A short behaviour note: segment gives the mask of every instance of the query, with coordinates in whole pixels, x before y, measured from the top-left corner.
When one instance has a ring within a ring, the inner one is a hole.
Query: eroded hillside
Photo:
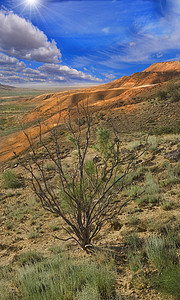
[[[52,93],[39,96],[30,99],[30,103],[34,108],[18,119],[19,125],[17,132],[7,135],[1,137],[0,144],[0,162],[5,161],[13,156],[13,151],[19,153],[28,148],[28,142],[21,128],[25,129],[27,133],[32,139],[38,137],[39,130],[37,125],[38,121],[43,121],[42,132],[45,132],[58,123],[64,123],[64,118],[68,113],[69,109],[73,110],[78,105],[88,105],[89,113],[101,113],[108,117],[110,116],[116,119],[121,115],[121,119],[126,118],[133,130],[139,130],[139,128],[148,128],[150,123],[158,125],[165,122],[174,121],[178,120],[179,116],[179,105],[170,101],[164,103],[156,101],[158,91],[162,89],[172,81],[178,81],[180,76],[179,62],[164,63],[154,64],[144,71],[140,73],[136,73],[128,77],[126,76],[107,84],[96,87],[78,90],[74,90],[56,93]]]

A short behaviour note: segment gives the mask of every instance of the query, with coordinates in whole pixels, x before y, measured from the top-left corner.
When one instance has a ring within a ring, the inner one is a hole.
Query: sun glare
[[[37,6],[39,1],[37,0],[26,0],[27,5],[33,6]]]
[[[36,15],[40,15],[39,16],[44,22],[44,19],[40,12],[43,7],[45,7],[44,3],[43,5],[44,0],[13,0],[20,3],[13,7],[14,9],[18,7],[22,14],[24,12],[26,15],[26,17],[29,12],[29,19],[31,20],[32,17]]]

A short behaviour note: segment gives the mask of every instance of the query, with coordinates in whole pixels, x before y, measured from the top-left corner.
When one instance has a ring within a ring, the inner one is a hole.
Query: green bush
[[[112,146],[110,142],[110,133],[109,131],[105,129],[100,127],[99,129],[98,127],[97,134],[97,142],[95,146],[95,149],[100,152],[103,156],[104,158],[108,158],[111,154],[111,148]]]
[[[127,178],[123,179],[125,184],[129,185],[132,184],[130,187],[125,190],[125,194],[127,191],[127,195],[130,196],[134,196],[142,192],[141,186],[133,184],[134,181],[138,181],[138,182],[142,180],[144,176],[145,170],[146,169],[142,166],[136,169],[131,171],[126,177]]]
[[[4,184],[3,184],[5,188],[17,188],[21,187],[22,183],[21,182],[17,176],[14,172],[10,170],[6,170],[5,172],[4,170],[3,177]]]
[[[135,216],[131,214],[127,217],[128,224],[131,225],[137,225],[139,221],[139,219]]]
[[[142,196],[137,199],[136,202],[140,205],[146,203],[157,203],[159,199],[159,189],[158,185],[155,181],[151,172],[149,172],[145,174],[145,190]]]
[[[171,134],[179,134],[180,132],[180,123],[178,120],[178,122],[167,125],[156,127],[155,127],[151,130],[150,134],[155,135]]]
[[[150,262],[151,263],[160,271],[168,266],[166,265],[169,264],[169,265],[174,263],[176,259],[176,246],[170,243],[168,245],[168,240],[162,237],[152,236],[145,242],[145,251]]]
[[[115,274],[105,265],[100,265],[92,261],[84,261],[78,262],[75,260],[64,256],[63,258],[55,257],[41,262],[34,265],[29,265],[25,266],[20,270],[16,280],[16,285],[21,294],[22,294],[23,300],[50,300],[54,299],[63,300],[90,300],[94,299],[105,300],[116,299],[115,288]]]
[[[124,190],[124,194],[130,197],[134,197],[133,198],[137,196],[143,192],[143,191],[142,187],[138,185],[132,184],[131,186]]]
[[[117,218],[115,218],[111,220],[110,225],[111,223],[111,228],[116,231],[116,230],[120,230],[122,226],[123,226]]]
[[[150,135],[148,139],[149,151],[154,151],[158,146],[159,142],[156,136],[152,135],[151,137]]]
[[[179,222],[172,227],[167,227],[166,232],[166,241],[168,241],[168,244],[172,245],[174,247],[179,248],[180,246],[180,226]]]
[[[171,97],[171,101],[174,102],[179,102],[180,100],[180,92],[177,88],[176,90],[173,90],[170,95]]]
[[[135,140],[135,141],[130,142],[128,146],[129,149],[131,150],[135,149],[139,147],[141,143],[139,140]]]
[[[156,275],[158,276],[153,277],[152,282],[153,287],[160,291],[160,292],[171,295],[172,296],[176,299],[179,300],[180,298],[180,267],[178,264],[177,266],[171,265],[162,271],[161,274]]]
[[[66,250],[60,246],[54,245],[52,245],[49,249],[52,253],[58,255],[56,254],[61,255],[59,254],[63,255],[63,252]]]
[[[158,270],[152,277],[150,280],[153,287],[163,293],[171,295],[175,299],[179,300],[180,292],[180,268],[179,261],[177,255],[177,249],[180,245],[179,224],[178,226],[167,228],[166,233],[164,237],[160,237],[154,236],[149,238],[145,243],[145,251],[149,260]]]
[[[48,162],[47,162],[44,167],[45,170],[48,171],[55,170],[56,169],[56,165],[52,163]]]
[[[167,96],[167,91],[163,90],[159,90],[159,92],[157,94],[158,100],[166,100]]]
[[[171,210],[173,207],[173,202],[172,202],[168,200],[164,200],[161,204],[162,209],[168,211],[166,210]]]
[[[164,186],[172,185],[180,182],[180,163],[175,164],[177,165],[167,164],[166,169],[167,169],[166,178],[165,180],[161,182],[161,185]]]
[[[43,260],[44,258],[42,254],[38,252],[33,251],[29,251],[24,253],[23,253],[18,256],[17,261],[20,266],[24,266],[28,264],[34,264]]]
[[[165,91],[159,91],[159,100],[164,100],[169,97],[172,102],[176,102],[180,101],[180,86],[177,84],[170,84],[167,88],[167,90]]]
[[[126,243],[129,247],[130,248],[134,250],[136,250],[141,244],[141,242],[139,238],[136,233],[133,234],[125,235],[125,241]]]
[[[59,230],[59,226],[55,224],[51,224],[49,227],[50,230],[54,232],[54,231],[58,231]]]
[[[28,236],[29,239],[34,239],[38,237],[38,232],[31,232]]]
[[[137,252],[129,252],[128,255],[128,261],[130,270],[133,270],[131,271],[137,272],[138,270],[143,268],[142,257],[143,259],[142,254],[143,253]]]

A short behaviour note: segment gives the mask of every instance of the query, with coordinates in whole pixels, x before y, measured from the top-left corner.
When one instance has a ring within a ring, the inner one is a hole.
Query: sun
[[[26,0],[26,2],[25,0],[26,4],[33,7],[33,6],[36,7],[38,6],[39,2],[39,0]]]
[[[42,8],[46,6],[42,3],[47,1],[45,0],[12,0],[15,1],[17,4],[18,5],[14,5],[13,9],[17,9],[17,7],[20,11],[22,15],[23,12],[26,16],[26,17],[28,16],[31,21],[31,19],[32,17],[38,14],[41,18],[41,19],[43,18],[40,11],[41,9]]]

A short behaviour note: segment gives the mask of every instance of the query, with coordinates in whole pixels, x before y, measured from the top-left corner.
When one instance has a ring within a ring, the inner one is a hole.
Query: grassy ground
[[[93,258],[82,258],[81,260],[69,255],[71,254],[60,247],[51,247],[49,257],[46,257],[41,253],[33,251],[22,254],[16,257],[16,258],[9,268],[1,268],[0,273],[0,291],[1,289],[0,299],[6,300],[11,299],[15,299],[19,300],[23,299],[32,300],[38,300],[45,299],[50,300],[54,299],[65,300],[85,300],[90,299],[94,300],[107,299],[122,299],[117,294],[115,290],[116,272],[115,272],[113,259],[109,260],[105,255],[103,264],[99,264],[97,257]]]
[[[122,155],[141,148],[142,141],[149,132],[148,147],[141,162],[130,173],[126,179],[128,185],[119,195],[123,201],[129,200],[127,205],[116,218],[112,219],[102,230],[93,241],[97,252],[92,255],[85,254],[80,247],[73,242],[68,241],[64,243],[56,238],[65,238],[64,225],[60,218],[44,210],[30,188],[28,181],[28,175],[15,159],[8,161],[2,165],[0,176],[0,220],[2,229],[0,233],[0,300],[36,300],[40,299],[47,300],[134,300],[179,299],[180,291],[180,209],[180,164],[178,155],[180,147],[180,134],[178,116],[178,102],[171,101],[172,95],[167,89],[166,94],[160,93],[141,103],[141,110],[135,110],[124,115],[113,111],[107,114],[100,112],[94,115],[92,133],[95,138],[98,126],[109,129],[112,121],[120,136],[121,144],[120,150]],[[26,101],[24,95],[17,95],[6,92],[0,98],[1,111],[0,126],[0,136],[22,129],[17,118],[32,108],[30,98]],[[69,145],[66,138],[66,133],[63,127],[63,132],[60,137],[63,142],[63,162],[67,171],[71,169],[77,153]],[[57,187],[54,167],[42,150],[38,148],[38,157],[44,160],[45,170],[52,186]],[[97,156],[92,143],[88,154],[92,157]],[[23,155],[28,155],[28,149]]]
[[[152,299],[178,299],[180,293],[179,286],[180,267],[179,262],[179,249],[180,245],[179,226],[180,218],[179,209],[180,163],[175,159],[170,159],[167,154],[179,149],[179,134],[172,135],[150,136],[148,140],[149,148],[145,154],[146,158],[145,162],[130,173],[126,180],[131,183],[121,194],[122,199],[131,199],[129,203],[117,218],[110,221],[93,241],[98,250],[95,256],[87,257],[77,245],[71,242],[64,243],[56,241],[55,236],[65,236],[62,227],[62,221],[57,217],[43,210],[26,183],[27,174],[13,161],[6,164],[5,169],[10,170],[10,174],[6,171],[1,173],[1,208],[0,217],[2,225],[0,250],[1,260],[1,293],[5,299],[41,299],[42,295],[46,299],[78,299],[117,299]],[[140,141],[133,135],[124,136],[121,149],[126,152],[139,147]],[[54,171],[51,163],[44,157],[46,172],[52,180]],[[73,162],[74,153],[69,152],[64,159],[64,163],[68,166]],[[47,278],[46,283],[42,278],[42,272]],[[98,276],[102,277],[104,286],[99,281]],[[68,275],[62,277],[61,272]],[[85,280],[81,281],[82,275]],[[66,249],[62,251],[62,247]]]

